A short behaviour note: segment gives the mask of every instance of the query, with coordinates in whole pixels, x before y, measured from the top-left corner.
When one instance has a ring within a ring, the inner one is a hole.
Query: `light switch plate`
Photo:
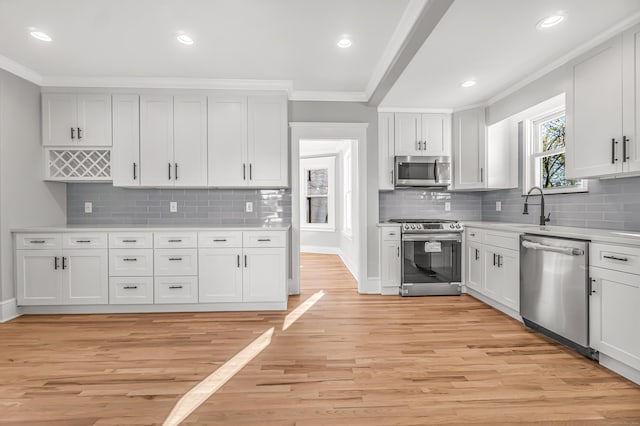
[[[92,202],[85,202],[84,205],[84,212],[87,213],[92,213]]]
[[[174,213],[177,212],[177,202],[173,201],[171,202],[170,203],[170,212]]]
[[[249,213],[252,212],[253,212],[253,202],[246,202],[246,206],[245,211]]]
[[[451,211],[451,203],[449,202],[445,202],[445,211]]]
[[[501,201],[496,201],[496,211],[500,212],[502,209],[502,205]]]

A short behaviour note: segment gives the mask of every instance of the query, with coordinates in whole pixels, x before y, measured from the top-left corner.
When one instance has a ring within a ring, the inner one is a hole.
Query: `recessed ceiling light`
[[[468,88],[476,85],[476,81],[474,80],[466,80],[459,85],[464,88]]]
[[[179,42],[186,45],[190,45],[194,44],[194,40],[188,35],[185,33],[182,32],[178,33],[176,37]]]
[[[352,38],[348,35],[342,35],[337,43],[338,47],[345,49],[351,47],[353,43]]]
[[[35,38],[39,40],[47,42],[51,42],[52,40],[52,38],[47,34],[41,31],[40,31],[32,30],[34,31],[30,31],[30,35]]]
[[[566,13],[562,12],[558,12],[542,19],[537,23],[536,28],[540,30],[544,30],[555,26],[565,21],[566,17]]]

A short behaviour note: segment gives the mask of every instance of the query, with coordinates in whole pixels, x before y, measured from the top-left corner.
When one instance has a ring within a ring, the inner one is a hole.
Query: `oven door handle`
[[[402,241],[456,241],[461,242],[462,240],[461,234],[406,234],[402,236]]]

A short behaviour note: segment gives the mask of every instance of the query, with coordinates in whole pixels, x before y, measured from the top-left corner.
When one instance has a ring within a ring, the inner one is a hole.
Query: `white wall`
[[[43,162],[41,141],[40,87],[0,69],[0,271],[0,302],[15,298],[13,275],[13,250],[10,229],[18,227],[54,225],[66,223],[66,185],[62,183],[47,183],[42,181],[43,173]]]

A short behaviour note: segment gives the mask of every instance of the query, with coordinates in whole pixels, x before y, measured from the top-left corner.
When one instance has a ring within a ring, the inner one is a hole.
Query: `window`
[[[300,208],[301,216],[301,227],[308,230],[329,231],[335,231],[335,157],[320,157],[316,158],[304,158],[300,159],[301,179],[300,185],[301,189],[301,204]]]
[[[586,181],[567,179],[565,172],[565,111],[563,107],[534,119],[525,121],[525,139],[527,143],[524,172],[524,192],[527,193],[532,187],[537,186],[541,187],[545,193],[556,193],[583,192],[587,190]]]
[[[343,155],[343,175],[344,173],[343,182],[343,231],[348,237],[352,236],[352,153],[351,148],[348,148]]]

